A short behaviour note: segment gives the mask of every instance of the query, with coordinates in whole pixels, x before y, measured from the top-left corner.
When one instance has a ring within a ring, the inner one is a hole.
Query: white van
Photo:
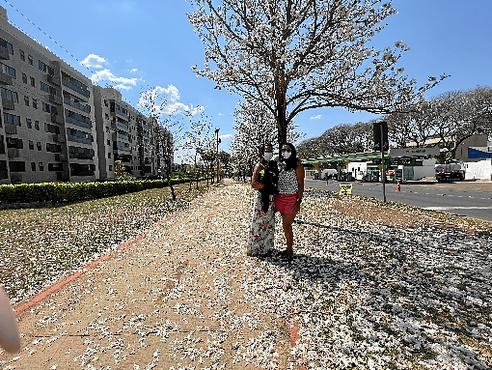
[[[336,179],[338,178],[338,171],[335,169],[323,169],[321,172],[321,177],[320,175],[321,180]]]

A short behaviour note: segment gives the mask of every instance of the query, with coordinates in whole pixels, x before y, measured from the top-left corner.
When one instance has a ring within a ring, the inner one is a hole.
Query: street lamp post
[[[219,160],[218,153],[220,140],[219,137],[219,128],[217,128],[215,129],[216,139],[216,152],[217,170],[216,176],[217,180],[217,184],[219,181]]]

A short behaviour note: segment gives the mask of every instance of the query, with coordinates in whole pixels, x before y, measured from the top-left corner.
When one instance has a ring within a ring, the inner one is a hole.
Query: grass
[[[171,202],[171,194],[168,188],[153,189],[106,198],[74,203],[56,207],[0,210],[0,280],[11,298],[16,302],[31,296],[62,276],[78,268],[87,261],[140,233],[168,213],[180,207],[184,207],[194,198],[204,191],[205,187],[203,183],[199,191],[193,189],[190,193],[188,184],[182,184],[175,187],[178,199],[177,203]]]

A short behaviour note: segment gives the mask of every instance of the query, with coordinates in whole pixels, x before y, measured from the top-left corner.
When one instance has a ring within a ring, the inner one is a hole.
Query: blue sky
[[[102,86],[109,82],[120,86],[125,100],[136,106],[139,94],[144,90],[154,86],[161,86],[168,90],[176,110],[204,106],[214,125],[224,135],[222,148],[227,150],[229,146],[229,135],[233,133],[233,110],[240,97],[213,89],[214,84],[206,79],[196,77],[190,67],[195,64],[201,65],[203,58],[203,47],[186,18],[186,12],[190,10],[189,3],[183,0],[160,1],[156,0],[87,0],[78,2],[54,0],[44,3],[34,0],[0,0],[0,4],[6,8],[11,22],[83,73],[89,77],[97,72]],[[401,62],[407,74],[422,83],[430,75],[447,73],[452,76],[430,92],[429,98],[446,91],[471,89],[477,86],[492,86],[492,32],[489,25],[492,12],[492,0],[472,0],[465,2],[454,0],[394,0],[393,4],[400,13],[388,19],[388,25],[374,41],[381,47],[392,45],[396,40],[403,40],[410,48]],[[374,116],[365,112],[351,113],[341,109],[318,109],[303,113],[296,121],[306,138],[316,136],[336,124],[370,120]],[[88,69],[80,64],[90,53],[105,59],[97,63],[97,58],[90,59],[88,64],[100,66]],[[17,12],[10,3],[49,35],[51,39]]]

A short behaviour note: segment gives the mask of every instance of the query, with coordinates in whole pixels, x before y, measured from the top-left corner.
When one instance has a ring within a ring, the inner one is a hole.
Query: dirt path
[[[244,250],[246,232],[240,236],[235,230],[243,229],[249,217],[249,193],[245,187],[241,187],[244,197],[233,207],[227,207],[230,194],[222,189],[216,189],[194,201],[191,209],[179,211],[166,217],[153,227],[145,237],[83,275],[73,283],[21,315],[19,323],[23,345],[21,353],[14,356],[0,355],[4,369],[190,369],[194,368],[229,369],[287,368],[290,349],[289,332],[286,321],[267,316],[256,309],[244,295],[242,285],[246,272]],[[267,342],[271,348],[259,350]]]

